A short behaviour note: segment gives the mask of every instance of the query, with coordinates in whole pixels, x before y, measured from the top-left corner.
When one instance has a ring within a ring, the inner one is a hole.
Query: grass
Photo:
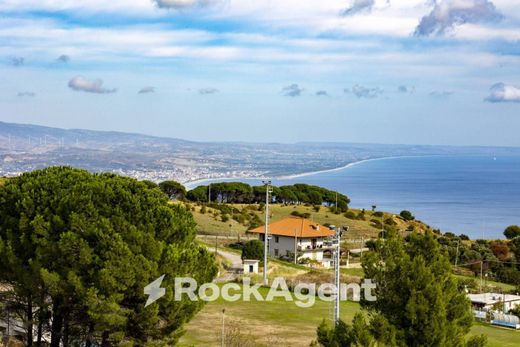
[[[366,215],[366,220],[355,220],[347,218],[342,214],[337,214],[330,212],[329,208],[322,206],[317,213],[312,206],[296,205],[285,206],[277,204],[270,205],[270,217],[273,222],[289,217],[293,212],[304,213],[309,213],[314,221],[321,224],[331,224],[341,226],[348,225],[350,228],[346,238],[350,239],[363,237],[368,238],[377,236],[379,229],[372,225],[371,219],[381,220],[381,217],[374,217],[372,211],[365,211]],[[191,203],[191,211],[197,224],[197,228],[199,232],[214,234],[220,234],[236,236],[239,234],[243,234],[247,231],[248,227],[237,222],[231,219],[222,223],[220,215],[214,216],[215,209],[208,208],[206,213],[201,213],[201,206]],[[385,213],[383,219],[392,218],[397,224],[399,230],[405,231],[409,226],[413,226],[418,230],[424,231],[427,227],[423,224],[415,221],[407,222],[398,217],[393,214]],[[262,221],[265,218],[264,211],[252,210],[250,212],[255,213]],[[251,205],[233,204],[233,207],[239,210]],[[354,212],[358,214],[359,210],[351,209]]]
[[[501,290],[508,291],[512,291],[518,288],[513,285],[494,281],[492,281],[484,279],[484,287],[495,287]],[[477,286],[480,282],[480,278],[478,277],[470,276],[458,275],[457,273],[456,277],[462,279],[467,279],[474,280],[477,284]]]
[[[225,309],[225,321],[227,327],[239,327],[242,333],[250,340],[255,341],[256,346],[280,345],[287,346],[308,346],[316,337],[316,329],[323,319],[328,319],[331,315],[332,303],[321,301],[317,298],[314,306],[307,308],[300,308],[293,302],[287,302],[280,297],[271,302],[253,300],[246,302],[241,300],[234,302],[225,302],[221,299],[207,304],[195,318],[185,326],[186,332],[180,341],[180,346],[220,346],[222,315],[222,310]],[[483,334],[488,335],[489,347],[509,347],[518,346],[520,342],[520,332],[495,327],[476,322],[468,336]],[[346,301],[341,303],[341,318],[347,322],[351,321],[354,315],[360,308],[357,303]],[[268,289],[260,289],[261,295],[265,297]]]
[[[269,345],[276,341],[276,345],[291,346],[307,346],[315,337],[317,327],[324,318],[330,317],[332,303],[317,300],[314,306],[307,308],[300,308],[293,302],[287,302],[282,298],[276,298],[271,302],[264,301],[262,302],[253,300],[249,302],[238,301],[234,302],[225,302],[221,299],[207,304],[199,314],[185,327],[186,333],[181,339],[180,346],[220,346],[220,336],[222,317],[222,310],[225,309],[226,321],[228,325],[239,325],[243,333],[249,333],[259,347]],[[359,309],[359,304],[351,302],[341,302],[341,317],[346,321],[350,322],[353,316]],[[267,294],[267,289],[259,289],[264,298]]]
[[[488,337],[488,347],[516,347],[520,345],[520,331],[514,331],[510,329],[500,328],[492,326],[487,324],[481,323],[475,323],[471,330],[470,335],[478,335],[483,334]]]

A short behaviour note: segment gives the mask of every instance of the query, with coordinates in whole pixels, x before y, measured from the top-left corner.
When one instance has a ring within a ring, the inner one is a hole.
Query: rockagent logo
[[[243,278],[242,285],[235,283],[227,283],[221,286],[214,283],[207,283],[197,286],[197,281],[190,277],[175,277],[174,301],[181,301],[184,295],[194,302],[200,300],[210,302],[221,298],[226,301],[233,302],[240,300],[245,301],[250,301],[252,297],[257,301],[272,301],[276,298],[282,298],[290,302],[294,302],[298,307],[305,308],[311,307],[315,304],[316,296],[321,300],[326,301],[331,301],[335,300],[336,286],[330,283],[325,283],[318,286],[314,283],[300,283],[295,286],[293,292],[290,291],[284,277],[279,277],[275,278],[267,292],[265,298],[260,291],[261,285],[259,284],[251,285],[251,280],[247,277]],[[376,301],[377,299],[372,290],[376,289],[376,284],[369,279],[365,279],[361,285],[357,283],[341,283],[339,289],[340,300],[347,301],[349,292],[354,301],[359,301],[362,293],[366,301]]]

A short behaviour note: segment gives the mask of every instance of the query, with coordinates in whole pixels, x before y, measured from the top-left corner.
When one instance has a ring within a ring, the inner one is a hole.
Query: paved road
[[[238,254],[223,250],[217,248],[217,253],[231,263],[231,267],[225,272],[220,274],[219,278],[216,280],[219,282],[226,282],[233,281],[243,270],[242,259]],[[215,248],[206,246],[210,252],[215,252]]]

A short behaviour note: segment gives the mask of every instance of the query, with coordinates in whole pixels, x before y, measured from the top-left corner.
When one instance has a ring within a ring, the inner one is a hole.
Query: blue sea
[[[378,159],[361,162],[343,169],[294,178],[273,180],[273,184],[280,185],[299,183],[307,183],[321,186],[344,193],[350,197],[352,207],[370,209],[372,205],[376,205],[377,209],[397,213],[405,209],[409,210],[420,220],[444,232],[464,233],[473,239],[482,238],[490,239],[503,238],[503,230],[510,224],[520,224],[520,157],[464,156],[429,156],[425,157],[409,157]],[[260,184],[260,180],[241,180],[250,184]]]

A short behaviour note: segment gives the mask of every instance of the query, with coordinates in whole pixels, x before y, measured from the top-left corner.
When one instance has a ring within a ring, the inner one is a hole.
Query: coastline
[[[417,156],[404,155],[402,156],[398,156],[378,157],[372,158],[362,159],[355,161],[349,163],[335,168],[312,171],[288,175],[279,176],[271,177],[264,176],[246,177],[231,177],[209,178],[200,179],[183,183],[182,183],[186,188],[191,189],[208,182],[218,181],[239,180],[263,180],[267,179],[282,180],[287,180],[315,175],[329,172],[333,172],[342,170],[350,168],[354,166],[368,162],[382,160],[403,158],[420,157],[424,156]]]

